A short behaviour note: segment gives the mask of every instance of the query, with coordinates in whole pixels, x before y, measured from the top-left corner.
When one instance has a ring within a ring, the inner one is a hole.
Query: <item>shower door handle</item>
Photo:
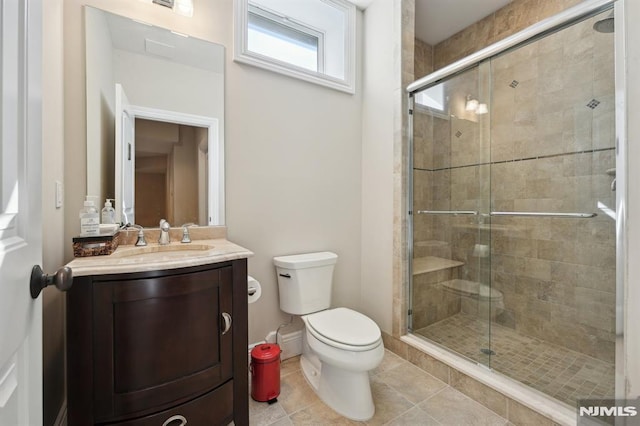
[[[597,216],[597,213],[571,213],[549,212],[513,212],[493,211],[495,212],[490,212],[490,216],[512,216],[535,217],[547,217],[570,218],[592,218]]]
[[[478,211],[464,210],[419,210],[418,209],[417,214],[442,215],[478,215],[479,213]]]

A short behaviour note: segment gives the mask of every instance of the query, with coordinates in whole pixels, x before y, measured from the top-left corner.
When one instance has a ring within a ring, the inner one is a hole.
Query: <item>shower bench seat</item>
[[[413,272],[412,270],[414,276],[432,272],[435,272],[454,268],[465,265],[464,263],[459,261],[432,256],[425,256],[427,257],[415,258],[413,260]]]

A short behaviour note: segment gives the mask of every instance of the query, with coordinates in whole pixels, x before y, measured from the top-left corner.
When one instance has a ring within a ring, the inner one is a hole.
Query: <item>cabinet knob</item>
[[[223,327],[222,333],[223,335],[227,333],[230,330],[232,322],[232,318],[231,315],[223,311],[222,316],[224,324],[224,329]]]
[[[163,426],[183,426],[187,424],[187,421],[185,417],[181,415],[174,415],[166,420],[162,425]]]

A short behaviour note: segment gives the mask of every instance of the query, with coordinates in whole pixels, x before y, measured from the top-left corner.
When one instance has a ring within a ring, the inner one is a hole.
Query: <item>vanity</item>
[[[158,245],[153,235],[147,237],[147,247],[135,247],[135,232],[124,232],[125,244],[118,247],[112,255],[77,258],[68,264],[74,274],[73,285],[67,294],[67,350],[68,422],[69,426],[106,424],[136,426],[226,425],[233,421],[237,425],[248,425],[247,292],[247,259],[253,253],[228,241],[224,227],[202,227],[192,243],[182,244],[176,230],[172,229],[172,242],[167,245]]]

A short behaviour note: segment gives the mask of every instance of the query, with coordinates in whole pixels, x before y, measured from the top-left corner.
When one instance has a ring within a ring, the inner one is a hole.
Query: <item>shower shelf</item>
[[[464,265],[463,262],[431,256],[426,256],[428,257],[416,258],[413,259],[413,276],[418,275],[426,273],[439,271],[458,267]]]

